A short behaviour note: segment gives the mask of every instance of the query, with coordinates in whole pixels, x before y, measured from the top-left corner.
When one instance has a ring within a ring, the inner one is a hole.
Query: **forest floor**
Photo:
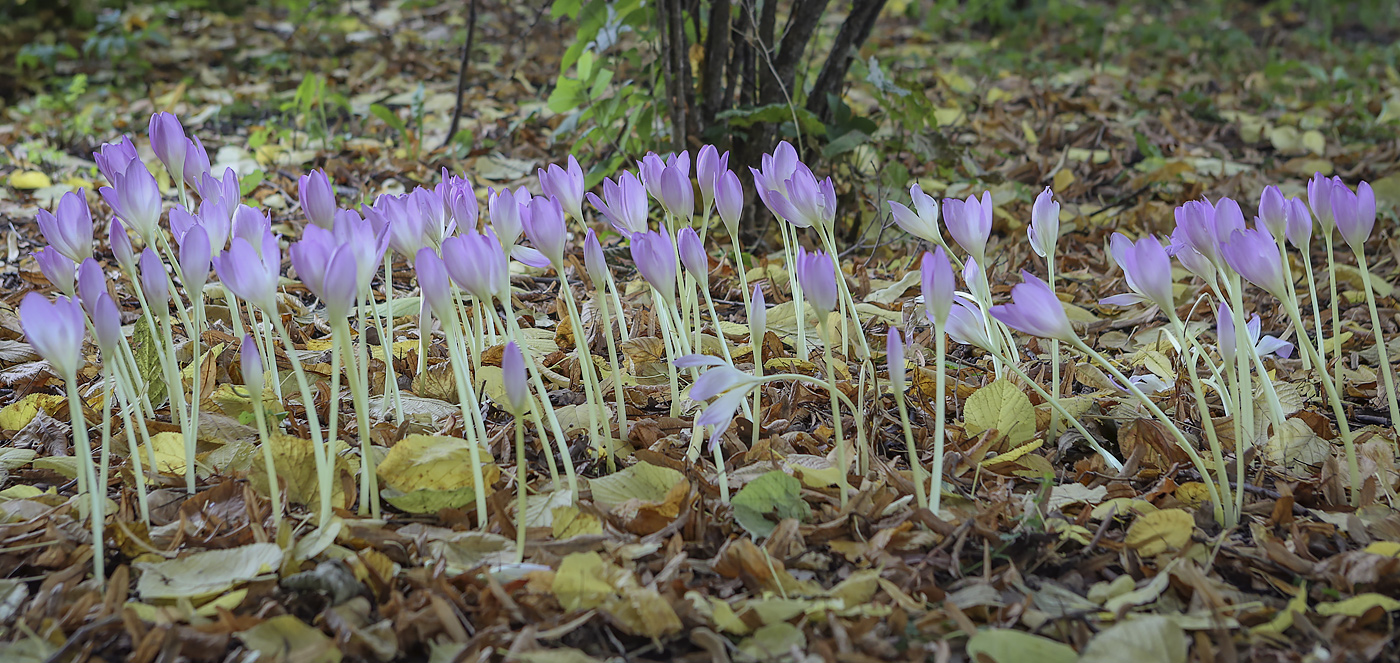
[[[27,291],[54,292],[29,253],[44,246],[34,215],[82,187],[104,237],[108,217],[91,151],[128,133],[158,170],[144,136],[151,112],[175,112],[286,238],[300,235],[299,175],[323,167],[347,206],[438,182],[443,167],[486,187],[537,187],[536,169],[565,160],[573,142],[545,103],[572,32],[542,5],[482,2],[459,135],[449,142],[466,3],[334,3],[294,12],[253,7],[238,15],[160,4],[107,15],[85,34],[32,16],[0,27],[0,336],[0,655],[6,661],[231,661],[258,651],[264,660],[793,661],[1399,661],[1400,531],[1395,447],[1359,269],[1338,250],[1343,390],[1365,477],[1355,505],[1331,411],[1298,358],[1272,358],[1273,381],[1297,426],[1247,452],[1242,523],[1225,529],[1213,519],[1200,476],[1162,428],[1088,360],[1067,359],[1061,391],[1126,468],[1115,473],[1072,433],[1049,440],[1050,406],[970,347],[951,346],[943,510],[916,509],[908,452],[887,380],[862,402],[871,456],[849,474],[850,502],[838,500],[828,394],[795,382],[766,386],[757,445],[744,415],[722,443],[733,500],[722,504],[714,462],[687,457],[697,403],[672,416],[656,315],[624,249],[609,250],[635,338],[622,346],[630,431],[612,472],[582,433],[578,372],[552,272],[526,271],[513,280],[525,341],[561,379],[550,399],[576,431],[571,456],[583,485],[576,501],[555,481],[538,443],[523,470],[531,490],[524,563],[516,563],[514,419],[493,403],[484,406],[493,472],[489,530],[455,497],[472,466],[441,441],[462,432],[454,383],[441,342],[417,375],[417,307],[408,262],[398,263],[395,368],[411,396],[403,423],[376,413],[372,435],[377,454],[408,450],[406,463],[379,478],[410,496],[375,520],[356,511],[358,451],[346,452],[335,515],[325,524],[300,498],[314,493],[306,441],[284,438],[276,454],[294,507],[274,528],[248,396],[237,394],[237,341],[224,326],[209,329],[196,495],[185,494],[183,448],[164,448],[148,524],[136,514],[134,475],[114,453],[105,549],[108,579],[96,584],[62,383],[24,340],[16,309]],[[1155,400],[1181,422],[1196,421],[1195,404],[1158,310],[1099,305],[1127,287],[1106,246],[1111,232],[1171,234],[1177,204],[1232,196],[1251,218],[1265,184],[1302,198],[1314,172],[1371,182],[1381,215],[1367,252],[1390,357],[1400,356],[1400,19],[1393,8],[1339,16],[1229,2],[1150,9],[1065,3],[1035,14],[976,15],[893,0],[852,72],[846,103],[878,128],[815,166],[836,181],[844,269],[872,349],[895,324],[912,344],[908,394],[916,455],[927,472],[932,456],[935,358],[913,266],[923,247],[893,224],[885,201],[906,201],[910,182],[939,199],[990,191],[997,208],[987,268],[994,300],[1005,301],[1021,270],[1045,271],[1024,237],[1034,196],[1049,185],[1063,206],[1056,287],[1083,339],[1132,373],[1164,383]],[[827,377],[795,347],[799,326],[768,211],[754,199],[750,276],[771,294],[765,366]],[[339,407],[342,439],[357,448],[359,436],[349,396],[330,393],[329,334],[305,289],[289,287],[283,304],[323,414]],[[737,271],[712,250],[711,289],[737,366],[754,364]],[[1177,269],[1179,314],[1203,330],[1214,322],[1201,285]],[[1268,334],[1289,337],[1288,315],[1254,288],[1244,300]],[[105,419],[95,345],[80,375],[92,424]],[[841,390],[860,393],[863,361],[842,353]],[[579,237],[569,248],[576,296],[587,297]],[[369,375],[382,395],[386,364],[379,348]],[[294,434],[305,408],[276,403]],[[1048,386],[1050,364],[1033,360],[1024,369]],[[593,328],[589,348],[606,365],[602,331]],[[177,431],[163,410],[151,433]],[[1028,358],[1049,345],[1023,339]],[[577,154],[586,167],[610,155]],[[1317,241],[1311,260],[1327,272]]]

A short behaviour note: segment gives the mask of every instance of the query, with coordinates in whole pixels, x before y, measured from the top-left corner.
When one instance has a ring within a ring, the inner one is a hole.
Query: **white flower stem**
[[[263,395],[261,391],[254,393],[249,389],[250,401],[260,441],[261,452],[268,477],[269,493],[273,518],[273,530],[279,529],[281,523],[283,508],[281,501],[279,480],[277,476],[275,460],[271,447],[270,436],[263,406]]]
[[[514,417],[516,464],[517,501],[516,554],[516,563],[523,563],[527,531],[526,524],[527,502],[527,466],[524,445],[524,427],[522,418],[517,413]]]
[[[929,508],[937,516],[941,503],[945,450],[946,402],[946,370],[945,366],[946,346],[946,335],[942,325],[935,325],[933,332],[935,339],[935,389],[934,456],[931,468],[932,484],[929,493]]]
[[[830,335],[826,328],[825,320],[818,324],[818,330],[822,345],[831,398],[831,405],[833,420],[833,434],[832,439],[836,451],[838,470],[838,485],[840,492],[840,504],[843,509],[847,506],[849,487],[847,477],[849,468],[844,439],[842,418],[837,397],[838,390],[835,363],[832,356]],[[853,406],[852,411],[857,412]]]
[[[607,455],[611,446],[611,432],[597,382],[596,370],[583,324],[583,320],[561,265],[556,267],[560,289],[571,321],[571,326],[575,344],[575,354],[585,393],[590,438],[600,457]]]
[[[1195,354],[1189,351],[1200,346],[1195,343],[1195,338],[1189,335],[1184,324],[1174,311],[1168,311],[1173,328],[1176,332],[1182,351],[1182,360],[1186,363],[1200,422],[1208,442],[1216,469],[1217,484],[1221,500],[1215,504],[1216,517],[1223,522],[1237,522],[1238,514],[1233,513],[1227,514],[1223,511],[1227,504],[1232,504],[1230,485],[1222,447],[1210,413],[1209,406],[1205,399],[1205,393],[1196,368]],[[1222,401],[1227,401],[1231,397],[1222,387]],[[1199,354],[1205,358],[1203,349]]]
[[[98,484],[85,420],[82,411],[83,403],[78,390],[76,375],[66,375],[65,381],[70,413],[70,420],[79,458],[79,470],[90,498],[90,517],[92,537],[94,576],[99,586],[103,586],[105,579],[105,557],[102,532],[105,519],[105,486]]]
[[[313,448],[313,456],[318,476],[319,524],[323,527],[329,522],[332,515],[331,499],[334,476],[334,467],[333,460],[324,440],[312,393],[289,333],[275,310],[264,316],[271,319],[276,332],[282,342],[285,353],[293,369],[293,375],[297,383],[305,411]]]
[[[1333,382],[1337,389],[1341,390],[1346,387],[1341,374],[1343,353],[1342,348],[1340,317],[1340,304],[1338,296],[1337,281],[1332,233],[1329,228],[1324,234],[1325,246],[1328,262],[1329,296],[1329,306],[1331,313],[1331,339],[1334,343]],[[1320,348],[1324,343],[1320,337],[1318,343]]]
[[[1352,506],[1359,506],[1361,481],[1359,465],[1355,448],[1354,438],[1347,419],[1342,399],[1337,388],[1327,374],[1324,367],[1317,356],[1313,357],[1318,368],[1317,373],[1329,398],[1339,431],[1343,441],[1349,476],[1351,480],[1350,493]],[[1294,324],[1296,329],[1303,329],[1301,315],[1296,307],[1289,307],[1288,313]],[[1308,343],[1300,343],[1306,352],[1316,353],[1315,349]]]
[[[612,324],[604,284],[598,284],[597,302],[601,316],[602,328],[607,347],[614,392],[616,413],[618,425],[618,439],[625,444],[629,439],[625,393],[622,377],[622,371],[618,359],[616,344],[612,334]],[[613,445],[608,445],[606,457],[608,472],[616,471]]]
[[[478,528],[484,531],[488,526],[488,515],[483,467],[479,446],[486,443],[486,438],[476,433],[476,425],[480,416],[476,399],[470,394],[471,384],[471,377],[466,365],[468,360],[460,336],[457,309],[453,308],[449,315],[452,319],[445,321],[442,327],[447,338],[447,345],[462,417],[462,426],[468,449],[469,459],[472,466],[473,489]]]
[[[556,442],[566,474],[571,496],[575,502],[578,498],[578,483],[571,456],[566,435],[558,421],[549,399],[548,391],[544,384],[540,370],[531,358],[531,352],[528,344],[522,342],[519,346],[525,359],[532,382],[541,401],[540,405],[544,413]],[[498,297],[504,310],[504,316],[509,336],[523,339],[511,303],[509,293],[504,293]]]

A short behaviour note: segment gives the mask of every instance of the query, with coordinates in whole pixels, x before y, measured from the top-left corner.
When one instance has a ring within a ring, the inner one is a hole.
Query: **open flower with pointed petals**
[[[41,209],[36,214],[36,220],[44,237],[55,250],[77,263],[93,255],[93,223],[84,190],[80,188],[77,192],[67,192],[61,198],[53,213]]]
[[[827,253],[820,251],[809,253],[803,247],[799,247],[799,251],[796,261],[796,267],[799,285],[805,298],[824,316],[835,310],[839,293],[833,260]]]
[[[951,308],[947,319],[946,332],[951,339],[962,345],[970,345],[989,352],[995,349],[995,345],[988,334],[985,316],[977,304],[962,297],[958,297]]]
[[[837,202],[831,177],[819,182],[809,168],[805,164],[798,163],[791,177],[785,183],[786,194],[772,189],[768,193],[768,201],[777,214],[795,227],[816,227],[822,229],[829,229],[834,221]]]
[[[203,200],[222,199],[231,212],[241,201],[241,193],[238,175],[232,167],[226,167],[223,171],[221,177],[217,178],[211,173],[206,173],[200,176],[199,183],[196,189]]]
[[[755,184],[755,188],[761,200],[774,215],[780,215],[771,198],[770,192],[775,192],[783,196],[787,195],[786,182],[791,179],[799,163],[798,154],[791,144],[782,140],[775,148],[773,153],[762,155],[759,169],[750,168]]]
[[[129,136],[124,135],[116,142],[103,144],[92,154],[102,175],[111,183],[115,183],[115,174],[124,173],[129,164],[133,161],[139,161],[139,156],[135,147]]]
[[[510,341],[505,345],[501,361],[502,378],[508,406],[513,413],[519,416],[525,413],[529,407],[530,393],[528,385],[527,369],[524,356],[518,345],[514,341]]]
[[[664,171],[668,168],[676,168],[684,179],[689,179],[690,174],[691,160],[688,151],[683,151],[678,154],[673,154],[665,159],[650,151],[641,161],[637,162],[640,178],[648,194],[659,202],[663,201],[662,194],[662,187]]]
[[[922,294],[928,319],[937,327],[941,328],[946,325],[954,299],[955,287],[953,270],[945,252],[940,245],[932,252],[924,252],[921,265],[921,276]]]
[[[936,245],[941,245],[942,241],[938,223],[938,205],[934,198],[924,193],[918,184],[913,184],[910,189],[911,200],[914,206],[913,210],[899,202],[893,201],[888,202],[894,220],[899,227],[908,233]]]
[[[1279,188],[1273,184],[1265,187],[1261,194],[1258,210],[1256,225],[1262,225],[1275,239],[1284,237],[1287,221],[1287,208],[1285,199]]]
[[[1355,253],[1364,251],[1364,244],[1372,233],[1376,219],[1376,204],[1374,194],[1368,182],[1363,181],[1358,184],[1356,192],[1352,192],[1345,184],[1335,183],[1330,196],[1330,202],[1335,223],[1339,233]]]
[[[1330,235],[1335,227],[1332,208],[1330,201],[1330,195],[1334,185],[1334,181],[1318,171],[1309,181],[1307,186],[1308,196],[1308,203],[1322,230],[1325,235]]]
[[[1261,320],[1258,314],[1254,314],[1246,324],[1246,333],[1253,350],[1261,359],[1271,354],[1284,358],[1290,357],[1296,346],[1271,335],[1261,335]],[[1226,366],[1234,365],[1237,347],[1236,329],[1231,309],[1225,302],[1221,302],[1217,308],[1217,337],[1218,347]]]
[[[183,126],[174,114],[166,112],[157,112],[152,115],[148,124],[148,136],[153,151],[157,157],[166,167],[172,177],[183,178],[186,155],[186,137]]]
[[[591,192],[587,194],[587,199],[619,233],[626,235],[647,231],[648,200],[646,188],[638,178],[630,172],[622,171],[615,182],[612,178],[604,178],[602,185],[604,194],[602,199]]]
[[[497,297],[506,298],[508,291],[509,266],[507,258],[494,232],[488,228],[485,233],[471,233],[445,239],[442,246],[442,258],[450,277],[462,288],[484,303],[488,303]]]
[[[321,169],[315,169],[309,173],[301,176],[299,180],[298,194],[303,214],[310,223],[325,229],[332,229],[337,208],[334,190],[325,171]]]
[[[743,186],[737,175],[731,171],[725,170],[719,175],[715,188],[714,206],[730,236],[737,236],[738,226],[745,202],[745,196]]]
[[[1226,241],[1221,243],[1221,253],[1228,266],[1245,279],[1282,301],[1288,301],[1290,296],[1290,285],[1285,278],[1279,253],[1276,245],[1271,236],[1265,231],[1256,229],[1234,230]]]
[[[1120,306],[1127,306],[1139,303],[1151,303],[1169,312],[1174,305],[1170,258],[1162,245],[1154,236],[1148,235],[1134,243],[1121,233],[1114,233],[1110,243],[1111,252],[1115,261],[1123,270],[1130,292],[1102,299],[1099,303]]]
[[[707,288],[708,280],[708,257],[698,233],[692,228],[687,226],[681,229],[678,234],[677,247],[682,265],[701,284],[703,288]]]
[[[716,197],[719,184],[725,173],[729,172],[728,167],[729,152],[719,153],[715,146],[707,144],[701,148],[697,155],[696,162],[696,173],[702,200],[702,210],[709,210]]]
[[[1012,303],[993,306],[989,313],[995,318],[1013,329],[1038,337],[1059,340],[1072,343],[1078,339],[1059,299],[1046,283],[1027,271],[1022,270],[1023,282],[1012,287]]]
[[[182,175],[187,187],[197,190],[203,177],[211,172],[211,163],[206,150],[197,136],[186,139],[185,150],[185,158]]]
[[[716,396],[720,397],[707,406],[702,414],[695,420],[697,424],[714,426],[708,444],[713,451],[732,421],[735,413],[753,389],[762,381],[751,374],[739,370],[718,358],[706,355],[686,355],[675,360],[674,364],[680,368],[710,367],[690,387],[688,394],[692,400],[703,401]]]
[[[281,263],[280,248],[269,230],[260,244],[262,248],[258,249],[244,237],[234,237],[228,249],[212,260],[214,267],[220,280],[238,297],[266,311],[276,311],[276,292]]]
[[[154,243],[162,208],[162,198],[154,176],[138,161],[133,163],[122,173],[114,173],[113,186],[100,188],[99,192],[116,214],[148,244]]]
[[[19,308],[20,324],[31,347],[67,380],[75,379],[83,360],[81,351],[85,332],[84,314],[80,306],[69,297],[60,297],[51,302],[37,292],[30,292],[23,299]]]
[[[356,266],[355,286],[360,293],[368,291],[374,277],[383,261],[384,254],[388,247],[389,235],[387,228],[375,229],[373,223],[351,210],[343,210],[336,214],[337,220],[333,227],[332,233],[335,243],[349,251],[354,259]]]
[[[207,232],[199,225],[191,227],[185,234],[179,247],[178,257],[182,280],[187,293],[191,294],[202,291],[211,268],[212,251]]]
[[[1042,258],[1053,254],[1060,234],[1059,216],[1060,212],[1060,204],[1054,201],[1052,189],[1048,186],[1037,196],[1032,209],[1032,220],[1027,229],[1028,238],[1034,251]]]
[[[409,211],[407,197],[383,194],[376,199],[374,206],[362,206],[362,215],[376,228],[376,232],[386,232],[388,246],[396,253],[407,258],[415,256],[419,250],[427,246],[428,241],[423,216]]]
[[[657,291],[667,306],[675,306],[677,276],[676,269],[677,256],[675,247],[667,234],[655,231],[650,231],[643,233],[634,233],[630,239],[630,248],[633,259],[638,271],[653,289]]]
[[[452,222],[442,198],[437,192],[420,186],[414,189],[408,196],[407,211],[411,214],[419,214],[429,244],[435,246],[439,244],[443,238],[450,233],[450,227]]]
[[[990,235],[993,219],[993,205],[990,192],[986,190],[980,199],[970,196],[965,200],[950,198],[944,199],[943,204],[944,222],[953,238],[977,263],[985,263],[985,248]]]
[[[32,254],[44,277],[61,292],[71,297],[75,294],[77,265],[69,258],[52,246],[47,246]]]
[[[1312,215],[1304,202],[1299,198],[1288,198],[1286,206],[1286,218],[1285,235],[1291,245],[1302,251],[1306,257],[1309,252],[1310,241],[1313,226]]]
[[[573,155],[568,155],[567,168],[562,168],[556,164],[550,164],[547,169],[537,169],[537,175],[545,197],[553,196],[559,201],[564,211],[572,218],[582,221],[582,204],[584,199],[585,179],[579,163]]]

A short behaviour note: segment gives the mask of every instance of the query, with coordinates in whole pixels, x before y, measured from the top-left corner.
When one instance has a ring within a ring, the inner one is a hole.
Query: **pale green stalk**
[[[1254,392],[1252,382],[1250,356],[1254,354],[1254,345],[1249,338],[1242,296],[1244,283],[1238,274],[1229,274],[1224,280],[1229,282],[1228,294],[1231,299],[1231,307],[1235,330],[1236,344],[1237,404],[1236,418],[1241,421],[1240,429],[1245,435],[1236,438],[1236,515],[1243,509],[1243,488],[1246,472],[1246,450],[1256,446],[1254,415]],[[1261,379],[1267,380],[1267,376],[1261,375]]]
[[[932,484],[929,493],[929,509],[936,515],[940,512],[945,453],[946,399],[946,375],[945,362],[947,338],[942,324],[936,324],[933,331],[935,339],[935,388],[934,457],[931,470]]]
[[[928,497],[925,490],[922,467],[918,459],[918,454],[915,446],[902,384],[902,380],[894,380],[893,375],[891,380],[907,451],[912,476],[915,486],[916,502],[919,508],[928,508]],[[891,366],[891,371],[905,371],[905,366],[895,367]]]
[[[1306,278],[1308,282],[1311,307],[1314,317],[1316,347],[1322,362],[1320,370],[1326,371],[1326,351],[1323,342],[1324,337],[1323,322],[1319,307],[1316,284],[1309,251],[1305,249],[1301,252],[1304,257],[1303,263],[1306,271]],[[1300,340],[1303,335],[1299,335]]]
[[[197,440],[193,435],[183,397],[183,382],[179,375],[178,362],[173,344],[173,334],[168,311],[160,309],[157,313],[160,320],[161,330],[164,335],[160,337],[167,341],[164,345],[166,355],[165,360],[171,368],[167,369],[168,383],[176,387],[172,391],[168,385],[168,394],[171,410],[178,415],[178,424],[181,428],[184,445],[187,490],[192,496],[196,491],[196,478],[195,461]],[[173,384],[169,377],[173,375]]]
[[[1058,339],[1051,339],[1050,346],[1052,358],[1052,367],[1051,392],[1054,399],[1058,400],[1061,393],[1061,368],[1060,343]],[[1055,289],[1055,273],[1054,246],[1052,242],[1051,250],[1047,252],[1046,258],[1048,283],[1052,293]],[[1052,440],[1057,439],[1059,424],[1059,413],[1053,407],[1047,433],[1047,438]]]
[[[836,395],[838,391],[835,364],[831,351],[831,344],[825,321],[818,323],[818,332],[823,345],[823,353],[831,396],[831,406],[833,418],[833,441],[836,447],[837,463],[839,469],[838,478],[838,485],[840,492],[840,504],[843,509],[847,506],[849,487],[847,477],[847,473],[849,469],[844,440],[842,417]],[[852,408],[853,413],[858,410]]]
[[[1306,352],[1315,353],[1314,360],[1319,367],[1318,373],[1329,398],[1344,445],[1351,485],[1351,502],[1353,506],[1359,506],[1361,480],[1358,460],[1356,454],[1354,438],[1347,420],[1342,400],[1337,388],[1323,369],[1324,366],[1316,355],[1316,351],[1309,342],[1298,343]],[[1297,307],[1289,306],[1288,314],[1300,335],[1304,334],[1301,315]]]
[[[279,529],[281,523],[283,507],[281,502],[279,481],[277,475],[274,458],[271,447],[270,436],[263,407],[262,392],[253,393],[250,389],[249,393],[257,429],[259,436],[261,449],[269,484],[269,494],[271,502],[273,517],[273,530]]]
[[[112,386],[103,370],[103,392],[100,429],[99,464],[97,485],[104,487],[108,485],[110,462],[110,437],[111,419],[110,412],[112,393]]]
[[[359,516],[368,514],[375,519],[380,519],[380,511],[370,430],[367,385],[359,368],[365,364],[364,356],[356,357],[353,345],[348,320],[339,319],[334,322],[332,327],[333,337],[341,337],[340,349],[343,353],[345,366],[355,410],[361,453],[361,470]],[[331,409],[339,409],[334,404]],[[361,342],[360,349],[365,346]]]
[[[332,327],[330,394],[331,401],[328,405],[327,439],[332,441],[332,447],[339,436],[340,385],[342,365],[341,350],[344,340],[338,332]]]
[[[99,587],[105,583],[105,557],[102,532],[105,519],[105,485],[99,487],[92,457],[92,451],[82,410],[82,401],[78,391],[76,376],[67,374],[65,381],[74,438],[78,448],[80,472],[90,497],[90,511],[93,554],[94,575]]]
[[[485,442],[485,437],[476,435],[475,426],[481,414],[475,409],[476,401],[468,392],[472,387],[465,365],[467,361],[460,336],[457,308],[448,312],[450,319],[444,321],[442,326],[446,339],[463,421],[463,430],[467,437],[469,460],[471,464],[475,504],[479,528],[485,530],[488,525],[488,517],[482,459],[480,453],[480,445]]]
[[[140,449],[137,436],[131,416],[130,408],[137,407],[133,400],[127,396],[128,388],[120,377],[114,374],[120,370],[113,366],[108,366],[106,370],[113,371],[119,400],[122,406],[117,409],[120,413],[128,442],[130,460],[133,464],[133,472],[137,485],[138,505],[143,524],[150,525],[147,485],[149,478],[145,473],[140,454]],[[147,446],[153,458],[154,452],[148,441]]]
[[[578,500],[578,483],[566,437],[550,404],[548,391],[543,382],[542,373],[531,358],[528,344],[522,343],[519,346],[526,360],[526,365],[536,391],[541,401],[541,405],[555,439],[567,477],[570,492],[573,499]],[[505,321],[510,335],[517,338],[522,338],[508,294],[497,296],[504,310]]]
[[[592,442],[598,450],[600,457],[607,455],[611,445],[610,427],[603,425],[607,420],[603,400],[600,396],[591,351],[588,346],[582,318],[575,303],[572,290],[568,283],[561,265],[556,268],[560,288],[570,320],[575,343],[575,355],[582,378],[587,404],[589,432]]]
[[[317,470],[320,513],[319,526],[324,527],[333,515],[331,504],[334,467],[330,453],[323,438],[319,419],[310,387],[290,336],[279,315],[274,313],[271,317],[276,332],[282,342],[286,354],[292,366],[293,372],[305,410],[313,448],[313,456]]]
[[[788,275],[791,297],[797,317],[797,337],[796,348],[799,360],[808,361],[809,351],[806,340],[806,321],[805,308],[801,288],[798,282],[795,261],[796,252],[792,249],[797,240],[789,238],[789,230],[784,220],[778,218],[778,226],[783,240],[784,264]]]
[[[396,370],[394,366],[395,353],[393,335],[394,326],[391,252],[386,251],[384,257],[384,276],[383,287],[385,294],[384,309],[387,313],[388,321],[387,326],[375,307],[371,305],[370,315],[374,320],[384,354],[386,367],[386,381],[384,393],[387,401],[392,400],[395,414],[393,421],[400,423],[405,421],[402,398],[397,382]]]
[[[362,459],[362,489],[367,482],[371,514],[374,519],[379,519],[380,513],[379,491],[371,438],[371,430],[368,419],[369,415],[368,401],[370,388],[369,361],[369,345],[364,335],[368,327],[365,295],[371,292],[367,288],[357,296],[357,321],[360,342],[355,345],[356,353],[360,398],[356,405],[357,415],[357,424],[360,430]],[[367,494],[362,490],[361,499],[360,514],[364,516],[364,503]],[[354,399],[354,384],[352,384],[352,399]],[[343,348],[347,353],[351,348]],[[385,410],[389,409],[386,401]]]
[[[1334,383],[1338,389],[1344,389],[1344,382],[1341,374],[1343,353],[1342,348],[1340,318],[1339,312],[1340,306],[1338,295],[1334,253],[1333,251],[1332,228],[1326,227],[1324,234],[1324,239],[1328,262],[1328,270],[1332,333],[1331,338],[1336,345],[1334,349],[1335,357],[1333,368],[1333,377]],[[1318,341],[1319,346],[1324,344],[1320,337]]]
[[[1231,504],[1229,477],[1224,459],[1223,448],[1219,440],[1205,397],[1204,389],[1196,368],[1195,353],[1191,352],[1199,346],[1189,334],[1176,312],[1173,310],[1168,312],[1174,329],[1180,341],[1183,359],[1187,366],[1199,417],[1211,450],[1212,458],[1216,466],[1216,474],[1221,500]],[[1216,518],[1222,522],[1238,522],[1238,513],[1225,513],[1224,504],[1216,503]],[[1222,393],[1222,402],[1229,401],[1230,394]],[[1205,357],[1203,349],[1199,355]]]
[[[526,538],[526,530],[527,496],[526,486],[527,482],[526,459],[524,448],[524,428],[522,419],[518,414],[514,416],[517,486],[517,532],[516,543],[517,547],[516,562],[523,563]]]
[[[1284,236],[1275,237],[1275,241],[1278,248],[1285,280],[1288,285],[1287,295],[1292,299],[1293,306],[1297,306],[1298,302],[1295,283],[1287,250]],[[1311,360],[1306,352],[1302,354],[1302,367],[1304,371],[1311,371]]]
[[[597,284],[599,289],[597,301],[601,316],[603,334],[606,341],[616,404],[616,415],[618,423],[618,439],[625,444],[629,439],[625,398],[625,392],[622,380],[622,373],[612,332],[612,327],[607,299],[603,284]],[[615,456],[613,448],[609,446],[607,452],[607,465],[609,473],[615,471]]]
[[[1396,370],[1390,365],[1387,348],[1376,304],[1374,290],[1367,260],[1364,250],[1354,248],[1353,252],[1357,259],[1362,276],[1375,346],[1378,354],[1378,371],[1382,374],[1386,388],[1390,419],[1399,440],[1400,438],[1400,395],[1397,395],[1394,374]]]

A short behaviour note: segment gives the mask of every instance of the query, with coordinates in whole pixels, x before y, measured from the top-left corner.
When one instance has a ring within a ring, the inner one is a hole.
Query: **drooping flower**
[[[69,297],[59,297],[53,302],[35,292],[29,292],[23,299],[19,308],[20,324],[31,347],[54,368],[57,373],[69,380],[75,379],[83,360],[81,352],[85,331],[84,315],[80,306]]]
[[[1115,261],[1123,269],[1126,281],[1131,291],[1102,299],[1099,303],[1120,306],[1127,306],[1139,303],[1151,303],[1166,311],[1170,311],[1174,306],[1173,288],[1170,259],[1165,249],[1154,236],[1148,235],[1134,243],[1121,233],[1114,233],[1110,243],[1111,252]]]
[[[522,415],[527,410],[530,396],[528,384],[527,370],[523,354],[518,345],[513,341],[509,341],[505,346],[501,361],[502,376],[509,409],[518,416]]]
[[[568,155],[567,169],[551,163],[547,169],[537,169],[537,175],[545,197],[553,196],[558,200],[564,212],[580,222],[583,220],[582,211],[585,184],[584,175],[578,162],[573,155]]]
[[[77,265],[72,260],[52,246],[48,246],[33,253],[32,255],[46,279],[62,293],[71,297],[75,294]]]
[[[762,382],[751,374],[739,370],[719,358],[707,355],[692,354],[677,358],[673,363],[680,368],[690,368],[709,367],[690,387],[688,394],[691,399],[702,402],[716,396],[721,396],[706,407],[704,412],[694,421],[698,424],[714,426],[708,445],[712,451],[717,446],[723,434],[728,428],[736,412],[751,391]]]
[[[1245,279],[1282,301],[1288,301],[1291,296],[1290,285],[1285,278],[1279,253],[1275,243],[1265,230],[1256,229],[1234,230],[1226,241],[1221,243],[1221,253],[1228,266]]]
[[[74,262],[79,263],[93,255],[93,222],[85,196],[85,191],[81,188],[74,192],[67,192],[61,198],[53,213],[41,209],[36,214],[36,220],[44,237],[54,249]]]
[[[1026,230],[1033,250],[1042,258],[1053,254],[1060,234],[1059,216],[1060,212],[1060,204],[1054,201],[1052,189],[1048,186],[1037,196],[1032,209],[1032,220]]]
[[[980,199],[970,196],[965,200],[950,198],[944,199],[943,204],[944,222],[955,241],[979,264],[985,263],[985,248],[990,235],[993,218],[993,205],[990,192],[986,190]]]
[[[888,203],[894,220],[899,227],[909,234],[936,245],[941,244],[941,235],[938,226],[938,205],[934,198],[924,193],[917,183],[911,186],[910,193],[914,210],[894,200]]]
[[[1364,251],[1364,244],[1372,233],[1376,219],[1376,206],[1374,194],[1368,182],[1361,181],[1353,193],[1345,184],[1335,183],[1330,195],[1330,202],[1333,218],[1339,233],[1355,253]]]
[[[799,162],[794,169],[792,176],[785,182],[784,191],[771,190],[767,191],[767,201],[777,215],[797,227],[815,227],[823,229],[830,228],[834,221],[837,202],[831,177],[819,182],[807,166]]]
[[[643,233],[634,233],[630,239],[630,248],[633,259],[638,271],[652,288],[656,290],[667,306],[675,306],[677,274],[676,269],[677,256],[675,248],[667,234],[655,231],[650,231]]]
[[[648,206],[647,190],[640,180],[630,172],[622,171],[615,182],[610,178],[604,178],[602,185],[604,195],[602,199],[590,192],[586,195],[590,202],[609,222],[618,232],[627,235],[646,231]]]
[[[310,223],[328,230],[333,228],[337,208],[334,190],[325,171],[321,169],[315,169],[309,173],[301,176],[299,180],[298,193],[303,214]]]
[[[941,246],[930,252],[925,252],[922,259],[921,272],[922,295],[928,319],[937,327],[941,329],[946,325],[954,299],[955,287],[953,270],[945,252]]]
[[[993,306],[989,312],[992,316],[1013,329],[1042,338],[1054,339],[1072,343],[1078,339],[1060,301],[1048,284],[1027,271],[1022,270],[1023,282],[1012,288],[1012,303]]]
[[[797,276],[803,295],[823,316],[835,310],[839,293],[836,281],[835,266],[832,259],[827,253],[820,251],[809,253],[803,247],[799,247],[799,251],[796,261]]]

